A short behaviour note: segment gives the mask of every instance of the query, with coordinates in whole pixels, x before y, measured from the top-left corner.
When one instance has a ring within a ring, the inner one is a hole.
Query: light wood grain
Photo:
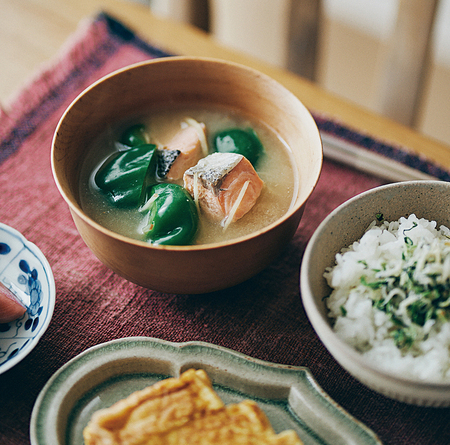
[[[383,114],[407,125],[413,125],[420,95],[430,38],[437,4],[437,0],[401,0],[399,4],[398,18],[396,26],[388,46],[388,58],[380,89],[381,109]]]
[[[284,70],[270,66],[260,61],[218,45],[213,38],[196,28],[154,17],[146,6],[123,0],[30,0],[0,0],[0,58],[2,65],[0,72],[0,103],[4,104],[13,93],[19,89],[30,75],[38,70],[41,64],[49,60],[77,28],[79,21],[102,10],[110,13],[132,28],[151,43],[174,54],[215,57],[242,63],[262,71],[276,79],[297,95],[310,110],[317,113],[323,113],[355,129],[394,144],[405,146],[414,152],[423,154],[450,169],[450,147],[426,137],[411,129],[346,101],[320,88],[315,84]]]

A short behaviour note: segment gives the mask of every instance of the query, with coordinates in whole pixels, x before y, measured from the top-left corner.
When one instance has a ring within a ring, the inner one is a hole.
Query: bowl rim
[[[413,385],[419,390],[432,390],[436,393],[450,388],[450,382],[445,382],[433,380],[423,380],[399,375],[381,368],[374,364],[369,364],[358,351],[344,341],[335,333],[330,324],[322,315],[318,308],[311,289],[308,274],[311,264],[310,260],[315,245],[331,219],[344,208],[361,199],[387,189],[435,185],[450,188],[450,183],[438,180],[411,180],[381,185],[360,193],[341,204],[325,217],[314,232],[309,241],[305,250],[300,269],[300,281],[301,299],[307,316],[320,340],[335,359],[341,364],[341,356],[352,361],[352,370],[357,366],[367,374],[371,374],[381,378],[386,379],[393,383],[401,383],[405,385]],[[337,353],[333,347],[337,346],[342,350],[341,354]],[[349,372],[353,374],[347,365],[341,365]]]
[[[323,142],[316,121],[301,100],[285,86],[268,75],[248,66],[239,63],[212,57],[184,56],[167,56],[134,63],[113,71],[93,82],[75,97],[65,110],[59,120],[53,135],[51,147],[51,166],[53,178],[60,193],[72,212],[85,223],[107,236],[115,239],[120,242],[162,251],[199,251],[210,250],[240,244],[260,236],[271,231],[289,219],[305,205],[318,183],[323,164]],[[63,190],[56,172],[54,151],[58,132],[66,117],[78,101],[88,92],[107,80],[120,74],[140,67],[150,65],[183,62],[188,61],[232,66],[242,71],[246,71],[275,85],[296,101],[300,107],[304,110],[308,120],[308,126],[314,130],[314,138],[320,148],[320,153],[317,165],[316,177],[308,193],[303,200],[292,204],[285,214],[265,227],[246,235],[220,242],[180,246],[162,245],[155,245],[119,234],[103,226],[84,213],[79,205],[75,205]]]

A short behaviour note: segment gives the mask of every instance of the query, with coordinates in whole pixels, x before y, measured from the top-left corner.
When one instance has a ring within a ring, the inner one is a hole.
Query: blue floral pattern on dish
[[[0,243],[0,255],[4,255],[8,254],[11,250],[11,249],[8,244],[1,242]]]
[[[50,266],[40,250],[33,244],[29,242],[17,231],[5,225],[0,223],[0,281],[14,293],[27,309],[23,316],[9,323],[0,324],[0,374],[13,366],[32,350],[49,325],[53,312],[55,300],[55,288],[53,275]]]

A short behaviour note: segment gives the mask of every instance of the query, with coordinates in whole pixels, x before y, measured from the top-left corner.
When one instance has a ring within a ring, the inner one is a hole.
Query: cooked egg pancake
[[[219,444],[224,445],[259,444],[298,445],[302,444],[294,431],[290,431],[276,435],[263,411],[253,401],[244,401],[238,404],[225,406],[213,389],[210,379],[204,371],[191,369],[185,372],[178,378],[170,378],[137,392],[107,408],[95,412],[83,433],[86,445],[161,445],[184,444],[197,445]]]
[[[128,397],[119,401],[107,409],[100,410],[95,413],[85,429],[84,434],[85,445],[110,444],[127,444],[132,445],[150,443],[145,440],[152,435],[166,432],[179,427],[186,423],[211,411],[221,408],[224,404],[212,388],[211,382],[203,370],[188,370],[178,378],[168,378],[140,391],[135,392]]]
[[[221,445],[262,445],[266,444],[293,445],[301,445],[300,441],[294,432],[290,431],[283,435],[276,435],[263,411],[254,402],[247,400],[240,403],[227,406],[196,419],[179,428],[157,437],[150,438],[145,444],[164,445],[210,445],[214,444]]]

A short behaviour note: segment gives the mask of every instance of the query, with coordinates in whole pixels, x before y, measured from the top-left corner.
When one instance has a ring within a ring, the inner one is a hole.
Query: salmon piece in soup
[[[213,220],[220,221],[225,228],[232,222],[239,220],[255,205],[264,185],[251,163],[242,155],[234,153],[214,153],[200,160],[197,165],[187,170],[184,175],[184,185],[204,213]]]
[[[195,166],[200,159],[207,154],[204,151],[208,149],[205,146],[206,141],[205,134],[205,125],[192,120],[192,124],[190,123],[184,128],[177,133],[175,135],[163,149],[171,153],[172,162],[167,173],[166,178],[170,180],[177,180],[182,179],[185,171],[189,168]]]

